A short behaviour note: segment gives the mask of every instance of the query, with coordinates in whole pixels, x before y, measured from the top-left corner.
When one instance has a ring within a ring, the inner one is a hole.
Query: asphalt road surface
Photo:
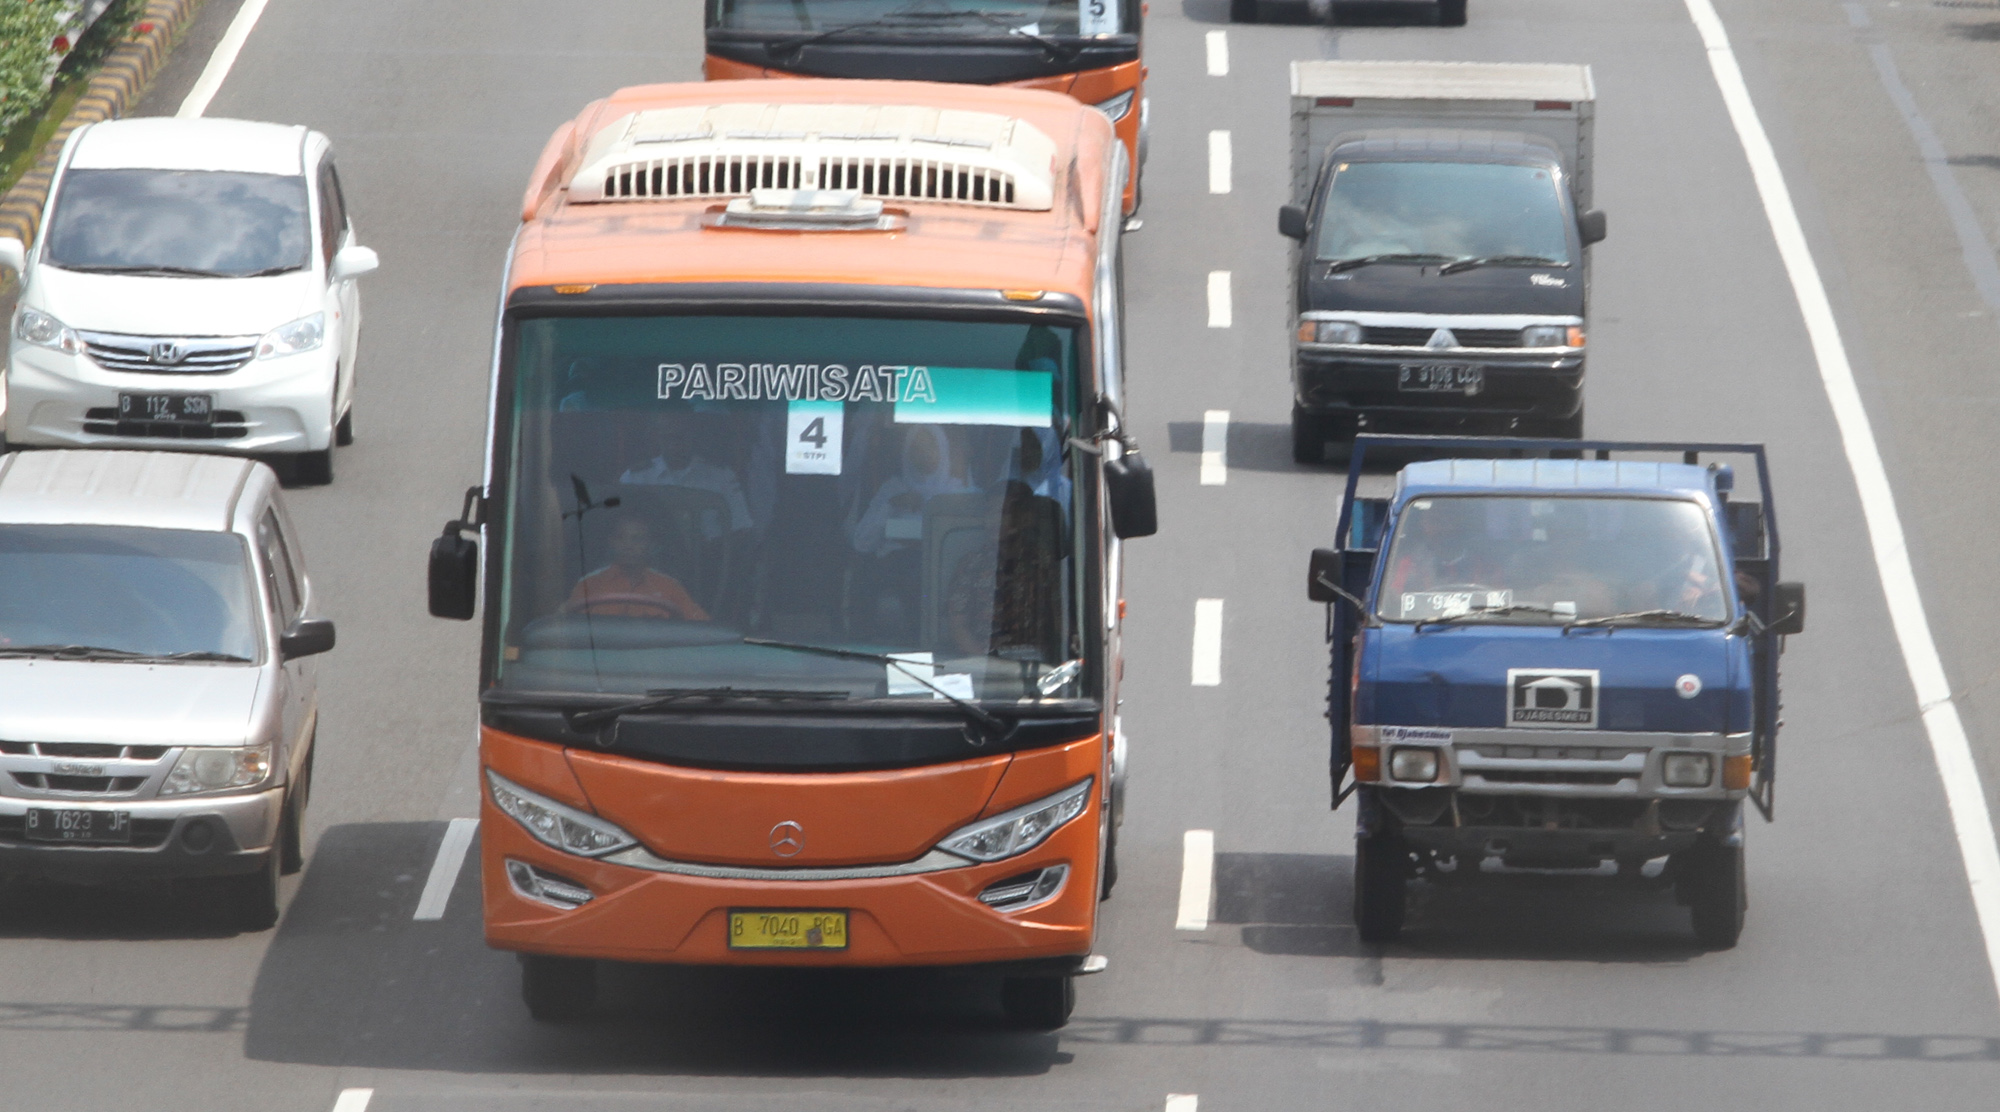
[[[366,284],[356,445],[337,454],[335,484],[290,495],[341,647],[328,659],[308,862],[275,932],[234,936],[170,893],[7,888],[0,900],[0,1105],[29,1112],[292,1112],[369,1109],[1117,1109],[1292,1109],[1989,1108],[2000,1079],[2000,1003],[1915,691],[1903,664],[1852,471],[1785,268],[1698,32],[1681,0],[1474,0],[1468,27],[1225,25],[1226,0],[1161,0],[1146,29],[1154,125],[1143,226],[1129,241],[1130,414],[1160,473],[1163,536],[1129,546],[1127,725],[1135,741],[1121,883],[1100,935],[1110,971],[1082,982],[1075,1021],[1057,1035],[1005,1031],[990,987],[917,977],[807,977],[638,969],[616,978],[602,1019],[562,1030],[533,1025],[518,1000],[515,961],[481,945],[474,871],[462,870],[441,920],[413,918],[450,818],[472,814],[475,629],[425,616],[420,573],[427,542],[478,476],[495,295],[527,172],[548,133],[588,100],[624,84],[699,78],[700,12],[690,0],[270,0],[208,113],[309,124],[332,135],[361,237],[384,261]],[[1302,598],[1305,553],[1330,539],[1340,475],[1289,462],[1284,242],[1274,230],[1286,186],[1286,63],[1312,57],[1589,62],[1598,84],[1598,200],[1612,233],[1596,250],[1588,405],[1593,435],[1768,442],[1792,577],[1812,584],[1812,628],[1787,653],[1785,757],[1777,823],[1749,829],[1750,918],[1738,949],[1706,954],[1667,894],[1567,879],[1422,893],[1402,943],[1362,946],[1348,918],[1351,816],[1327,810],[1321,612]],[[2000,781],[1999,458],[1989,436],[2000,415],[2000,135],[2000,4],[1720,0],[1719,7],[1826,286],[1886,468],[1953,697],[1988,785]],[[141,111],[174,112],[239,7],[212,0]],[[1177,930],[1186,830],[1214,831],[1214,893],[1206,928]],[[1198,599],[1221,621],[1218,657],[1196,650]],[[1214,271],[1229,272],[1227,327],[1214,327],[1208,299]],[[1223,421],[1227,447],[1202,482],[1204,425]],[[1210,167],[1212,131],[1230,132],[1228,174]]]

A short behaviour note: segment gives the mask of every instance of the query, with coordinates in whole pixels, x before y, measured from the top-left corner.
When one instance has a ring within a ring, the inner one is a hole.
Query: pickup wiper
[[[139,662],[249,662],[248,658],[233,654],[201,650],[194,650],[170,653],[152,653],[108,647],[76,644],[38,644],[17,646],[0,646],[0,658],[46,658],[77,661],[108,660]]]
[[[1419,634],[1428,626],[1449,625],[1472,619],[1516,613],[1535,613],[1549,615],[1555,615],[1553,608],[1537,604],[1522,603],[1500,606],[1476,607],[1454,614],[1417,620],[1412,631]]]
[[[1004,736],[1011,728],[1010,724],[973,703],[950,693],[927,677],[909,667],[914,663],[891,655],[759,638],[744,637],[742,643],[843,659],[866,661],[892,667],[951,703],[963,713],[972,725],[988,730],[992,739]],[[968,741],[977,746],[983,745],[987,738],[974,739],[968,736]]]
[[[1613,627],[1628,623],[1652,623],[1719,628],[1727,623],[1723,620],[1670,609],[1650,609],[1596,617],[1575,619],[1565,623],[1564,630],[1582,627]]]
[[[229,274],[206,269],[169,265],[151,264],[101,265],[81,265],[53,263],[60,269],[81,273],[156,276],[231,277]]]
[[[1452,261],[1439,268],[1439,275],[1446,275],[1485,266],[1544,267],[1565,267],[1569,265],[1566,261],[1531,255],[1497,255],[1480,257],[1463,257]]]
[[[1363,256],[1358,256],[1332,260],[1327,269],[1328,274],[1350,270],[1381,263],[1423,263],[1449,260],[1451,256],[1439,254],[1411,253],[1386,253]]]
[[[831,701],[848,699],[848,693],[841,691],[778,689],[752,689],[724,686],[711,688],[653,689],[644,698],[612,706],[564,711],[565,722],[575,732],[584,732],[628,714],[645,713],[685,701],[702,700],[719,702],[736,701]]]

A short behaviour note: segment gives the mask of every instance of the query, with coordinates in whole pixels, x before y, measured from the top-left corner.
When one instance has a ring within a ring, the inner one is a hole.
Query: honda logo
[[[177,365],[187,356],[187,350],[183,345],[174,340],[160,340],[152,343],[150,349],[150,361],[155,364],[168,366]]]
[[[769,845],[774,854],[781,857],[793,857],[803,850],[803,827],[797,822],[788,820],[776,824],[769,833]]]
[[[1562,669],[1510,669],[1507,674],[1509,697],[1507,725],[1511,727],[1589,729],[1597,727],[1599,674],[1596,670]]]

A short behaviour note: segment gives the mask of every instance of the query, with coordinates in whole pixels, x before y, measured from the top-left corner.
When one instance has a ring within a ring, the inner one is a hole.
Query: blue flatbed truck
[[[1763,445],[1364,436],[1355,438],[1334,547],[1311,554],[1308,596],[1327,605],[1333,806],[1356,797],[1355,922],[1364,941],[1390,941],[1401,933],[1410,881],[1460,882],[1485,872],[1596,868],[1672,886],[1704,947],[1734,946],[1746,909],[1743,802],[1772,817],[1783,639],[1804,629],[1804,586],[1780,580],[1778,528]],[[1400,468],[1390,498],[1359,496],[1366,467],[1390,452],[1428,457]],[[1752,463],[1755,495],[1739,493],[1731,458]]]

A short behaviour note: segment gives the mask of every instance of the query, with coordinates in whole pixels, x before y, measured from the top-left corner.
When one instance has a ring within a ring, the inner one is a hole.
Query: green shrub
[[[0,0],[0,129],[8,128],[40,107],[48,95],[50,81],[58,60],[50,47],[61,26],[64,4],[58,0]]]

